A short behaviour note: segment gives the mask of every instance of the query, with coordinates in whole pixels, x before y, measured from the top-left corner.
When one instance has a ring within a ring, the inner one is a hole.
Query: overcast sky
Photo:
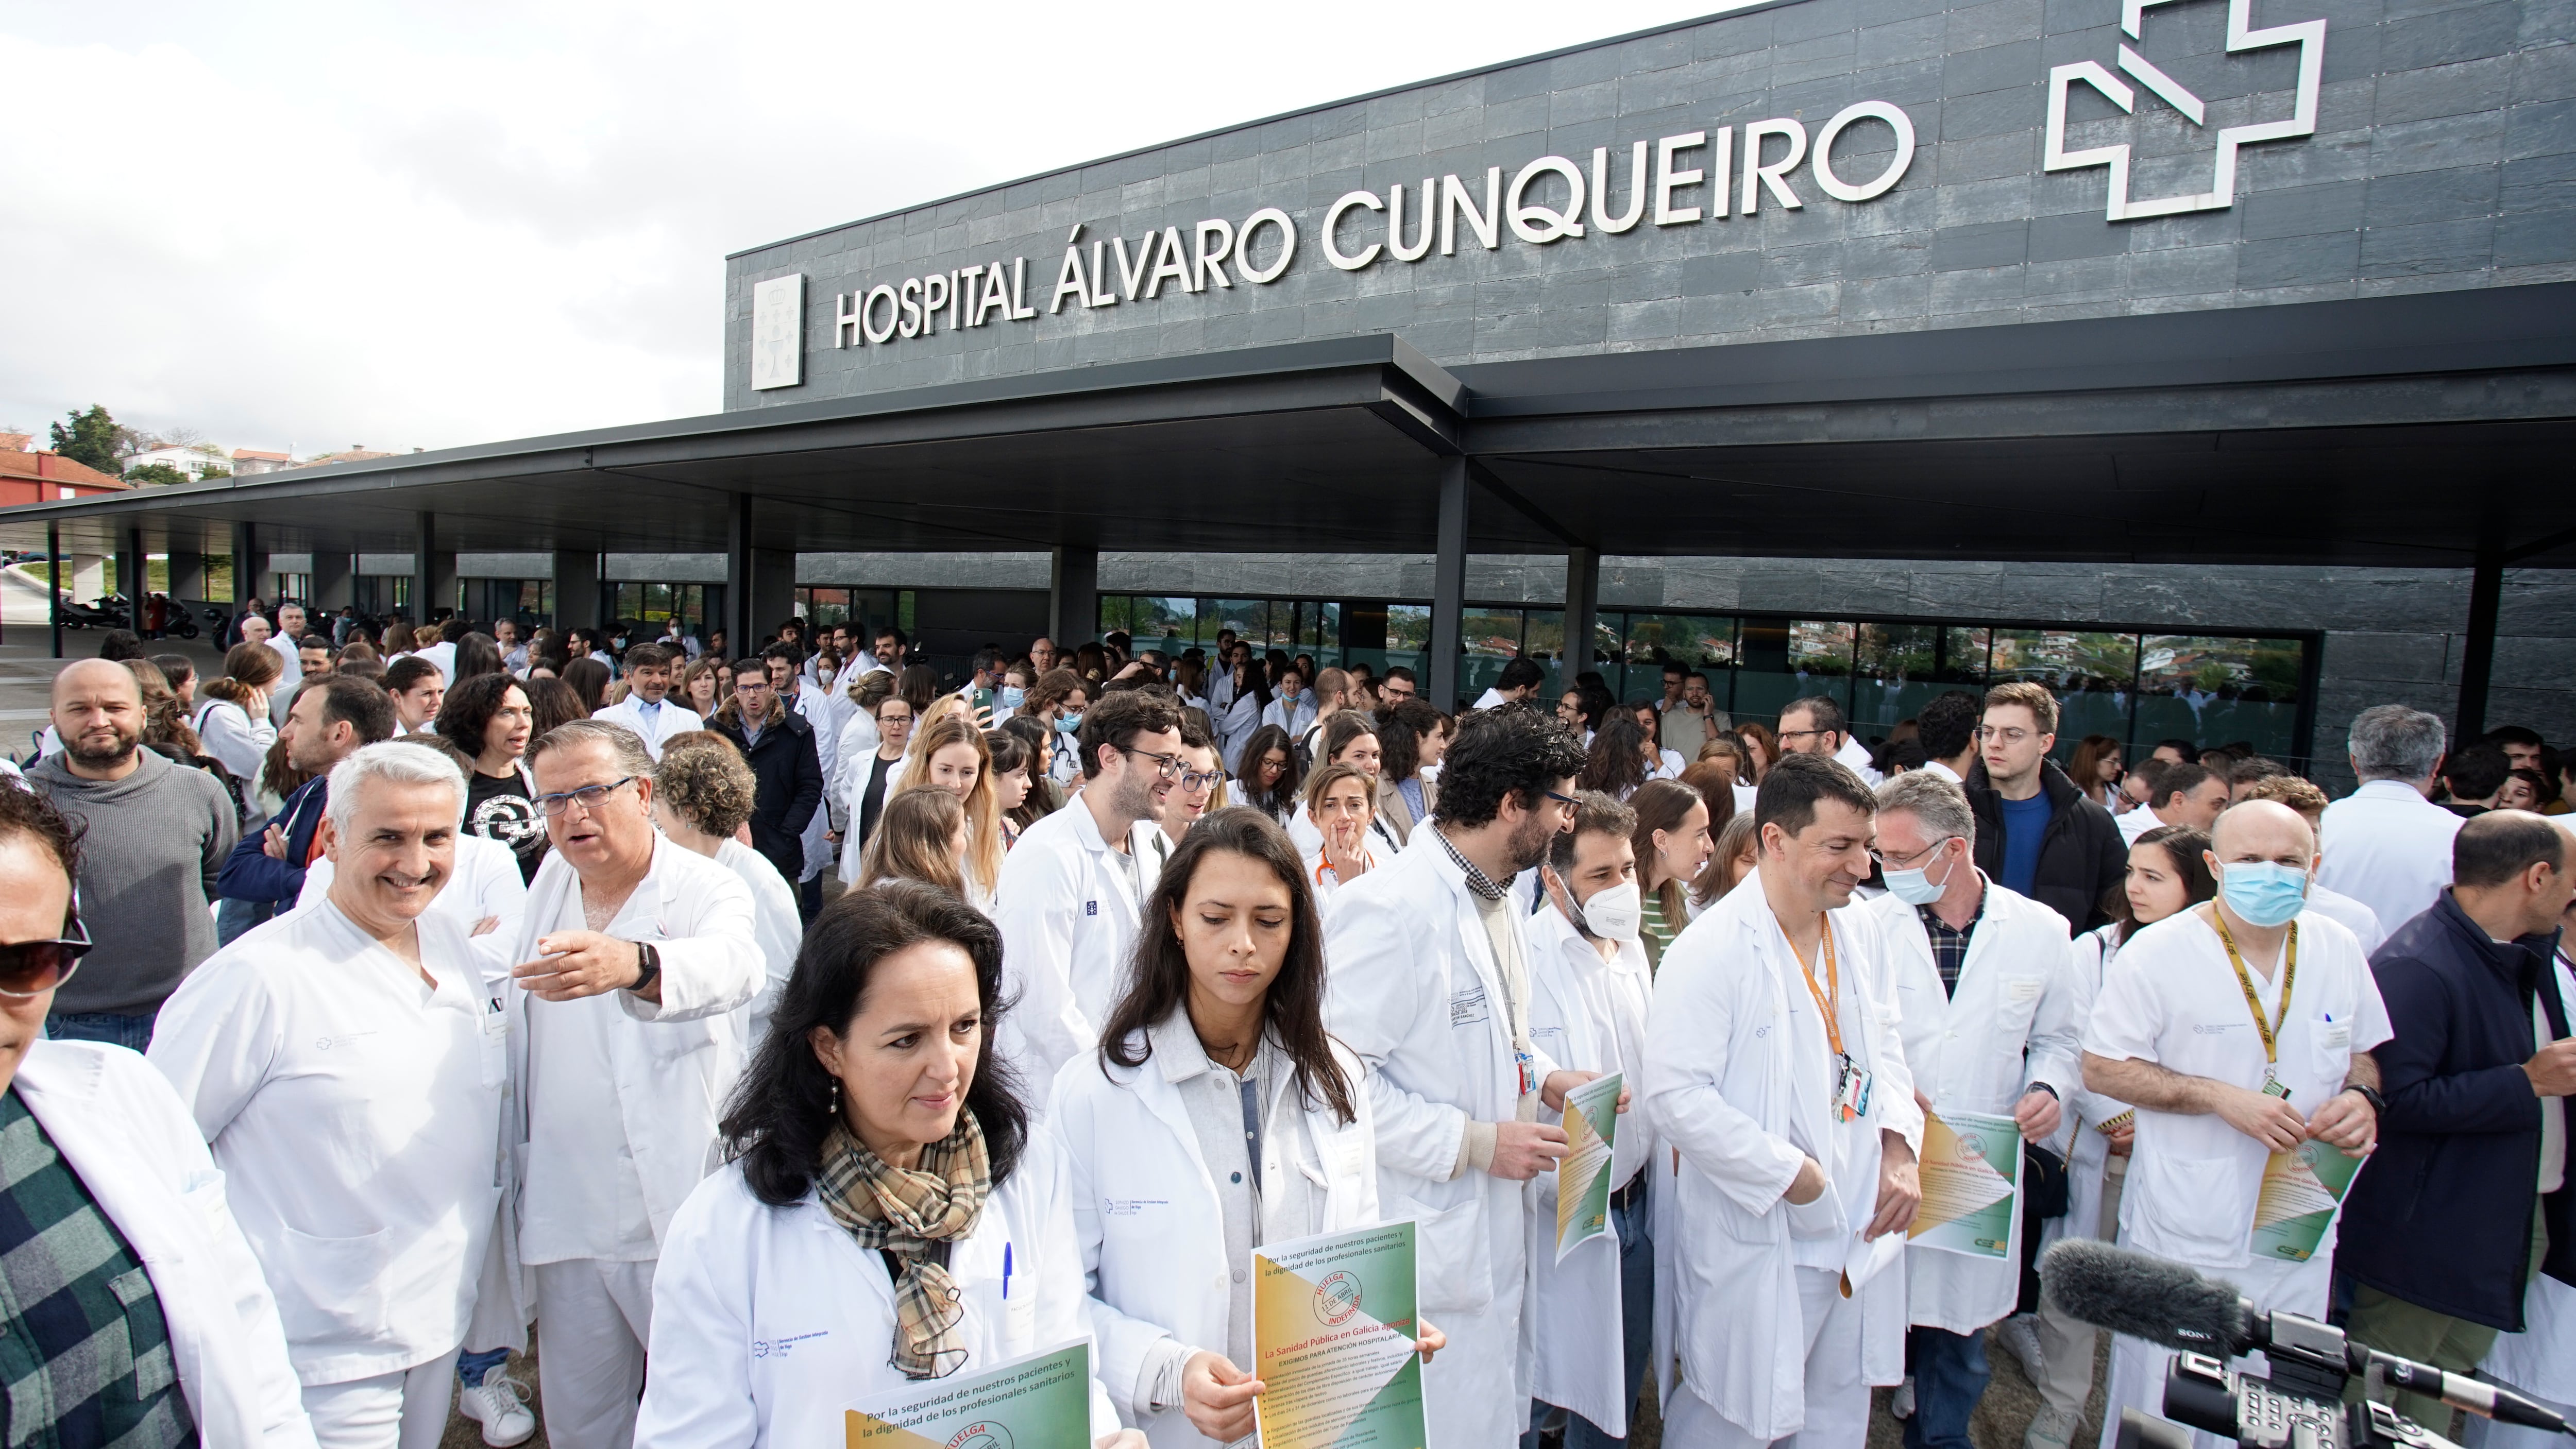
[[[1263,115],[1730,7],[1719,1],[1590,0],[1582,4],[1484,0],[1293,10],[1274,4],[1135,6],[570,3],[34,3],[0,0],[0,74],[10,78],[0,142],[0,426],[31,429],[95,401],[140,428],[191,427],[227,449],[434,448],[719,410],[722,258],[726,252],[971,188]]]

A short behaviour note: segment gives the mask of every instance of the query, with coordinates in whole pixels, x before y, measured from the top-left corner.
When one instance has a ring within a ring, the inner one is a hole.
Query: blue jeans
[[[140,1053],[149,1048],[157,1013],[135,1015],[116,1013],[48,1013],[45,1023],[45,1034],[48,1039],[82,1041],[121,1046]]]
[[[1609,1221],[1619,1241],[1625,1402],[1632,1416],[1651,1350],[1654,1285],[1650,1206],[1643,1188],[1651,1174],[1638,1178],[1639,1189],[1626,1207],[1612,1206]],[[1564,1449],[1604,1449],[1625,1444],[1624,1438],[1610,1436],[1582,1416],[1533,1399],[1530,1426],[1521,1439],[1523,1449],[1538,1449],[1540,1429],[1554,1423],[1564,1424]]]
[[[457,1375],[461,1384],[468,1388],[480,1387],[490,1369],[505,1364],[509,1353],[507,1347],[480,1352],[469,1351],[460,1353],[457,1363]]]
[[[271,918],[275,911],[274,903],[228,898],[218,900],[216,922],[219,946],[228,945],[240,936]]]
[[[1932,1327],[1916,1326],[1908,1330],[1908,1345],[1917,1402],[1913,1416],[1903,1423],[1905,1449],[1972,1449],[1968,1424],[1991,1378],[1982,1330],[1963,1335]]]

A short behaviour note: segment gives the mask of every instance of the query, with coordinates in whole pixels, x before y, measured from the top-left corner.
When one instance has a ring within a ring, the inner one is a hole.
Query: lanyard
[[[2275,1019],[2267,1022],[2249,971],[2219,911],[2213,909],[2212,916],[2266,1052],[2266,1085],[2277,1082],[2277,1036],[2288,1015],[2295,984],[2297,941],[2296,922],[2290,922],[2286,943],[2281,998]]]
[[[1832,1050],[1838,1059],[1845,1055],[1835,1002],[1838,998],[1838,966],[1830,925],[1820,915],[1821,947],[1827,970],[1826,986],[1820,990],[1804,956],[1798,952],[1794,942],[1789,943],[1794,957],[1799,961],[1803,979],[1819,1008]]]

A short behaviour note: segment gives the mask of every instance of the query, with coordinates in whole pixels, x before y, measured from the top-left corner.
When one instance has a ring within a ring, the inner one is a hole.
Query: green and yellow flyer
[[[1560,1262],[1582,1242],[1602,1236],[1608,1229],[1609,1170],[1616,1131],[1616,1103],[1623,1087],[1624,1074],[1614,1073],[1583,1084],[1565,1093],[1563,1124],[1570,1148],[1557,1165],[1556,1258]]]
[[[845,1406],[845,1449],[1088,1449],[1092,1444],[1090,1409],[1091,1345],[1086,1338],[978,1373],[927,1381],[890,1399]]]
[[[1427,1437],[1417,1340],[1415,1223],[1404,1221],[1266,1246],[1253,1253],[1255,1374],[1266,1386],[1256,1404],[1263,1449],[1422,1449]]]
[[[2306,1261],[2312,1257],[2332,1221],[2361,1161],[2328,1144],[2311,1139],[2291,1151],[2271,1154],[2260,1186],[2249,1250],[2254,1259]]]
[[[1953,1111],[1927,1113],[1920,1162],[1921,1204],[1909,1235],[1909,1245],[1997,1260],[2008,1256],[2017,1212],[2017,1195],[2022,1139],[2016,1122],[2009,1116]]]

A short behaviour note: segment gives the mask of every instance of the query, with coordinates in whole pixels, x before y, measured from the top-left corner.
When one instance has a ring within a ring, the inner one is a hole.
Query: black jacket
[[[812,726],[803,716],[788,708],[781,717],[763,729],[756,744],[748,744],[737,713],[720,712],[714,727],[741,749],[756,779],[755,807],[750,823],[753,847],[776,867],[784,879],[792,884],[803,878],[805,855],[801,837],[822,801],[823,779]]]
[[[2540,1102],[2521,1066],[2535,1051],[2532,1009],[2535,993],[2556,1036],[2568,1035],[2568,1019],[2552,967],[2555,934],[2497,944],[2444,891],[2440,901],[2399,928],[2372,957],[2372,968],[2396,1036],[2375,1049],[2388,1109],[2379,1117],[2377,1148],[2350,1188],[2340,1223],[2337,1267],[2351,1277],[2409,1303],[2500,1330],[2521,1331],[2541,1136]],[[2551,1237],[2545,1272],[2576,1285],[2576,1191],[2564,1186],[2541,1202]]]
[[[2042,790],[2053,810],[2043,838],[2030,896],[2065,917],[2075,935],[2109,923],[2111,919],[2104,902],[2124,880],[2128,850],[2111,815],[2101,805],[2084,797],[2054,762],[2042,761]],[[1974,857],[1979,868],[1999,883],[2003,878],[2004,847],[2001,805],[1981,759],[1971,763],[1964,787],[1977,823]]]

